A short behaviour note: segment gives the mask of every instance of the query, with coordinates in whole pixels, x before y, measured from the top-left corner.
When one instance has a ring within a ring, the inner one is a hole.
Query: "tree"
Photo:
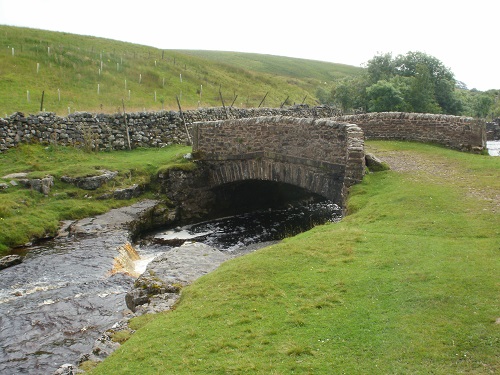
[[[403,110],[404,104],[404,99],[402,94],[391,82],[384,80],[380,80],[366,89],[368,104],[368,110],[371,112],[376,112],[399,111]]]
[[[345,112],[353,108],[354,109],[355,97],[352,85],[350,85],[348,81],[343,80],[332,89],[332,97],[335,103],[339,105],[342,111]]]
[[[412,107],[414,112],[425,113],[440,113],[441,109],[438,104],[435,98],[435,84],[431,76],[428,66],[423,64],[418,64],[415,68],[415,74],[410,77],[410,87],[409,94],[407,97],[407,101]]]
[[[417,77],[418,79],[422,79],[422,74],[425,74],[425,80],[429,80],[427,85],[433,84],[433,88],[432,92],[428,91],[427,94],[432,96],[432,99],[429,98],[429,103],[433,101],[436,102],[443,112],[451,114],[457,114],[459,109],[456,97],[454,93],[456,82],[454,75],[449,68],[445,67],[441,61],[434,57],[421,52],[409,52],[405,55],[399,55],[394,61],[398,74],[405,76]],[[423,65],[427,68],[427,73],[423,73]]]
[[[492,107],[494,103],[494,99],[489,95],[485,93],[481,93],[483,94],[477,95],[475,96],[472,107],[474,113],[472,114],[476,117],[481,118],[485,118],[490,114],[491,110]]]
[[[374,56],[367,64],[367,71],[369,83],[372,84],[377,82],[381,80],[388,80],[397,74],[395,64],[391,53],[386,53]]]
[[[344,112],[346,112],[355,109],[360,109],[365,110],[366,104],[365,97],[366,93],[367,81],[365,77],[361,76],[362,77],[345,78],[337,82],[332,88],[330,94],[330,101],[339,107]]]
[[[380,54],[368,61],[367,66],[368,81],[370,86],[380,81],[391,82],[395,89],[400,91],[405,103],[404,107],[411,107],[413,111],[423,112],[457,114],[462,110],[461,103],[455,93],[456,82],[453,73],[438,59],[421,52],[409,52],[404,55],[398,55],[394,60],[391,54]],[[393,95],[394,91],[386,90],[387,95]],[[392,98],[388,98],[387,103],[391,103]]]

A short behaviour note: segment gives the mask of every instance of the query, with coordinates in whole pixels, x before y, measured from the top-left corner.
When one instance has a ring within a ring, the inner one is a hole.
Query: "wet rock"
[[[72,223],[68,229],[70,235],[102,235],[107,232],[119,229],[132,229],[132,231],[139,227],[142,229],[151,229],[154,225],[154,216],[155,208],[160,202],[152,200],[144,200],[133,205],[111,210],[104,214],[79,220],[79,221]]]
[[[72,184],[82,189],[87,190],[96,190],[110,180],[114,179],[119,172],[114,172],[103,170],[100,175],[81,177],[75,177],[75,178],[67,176],[62,176],[61,181]]]
[[[230,258],[230,255],[207,245],[200,243],[185,242],[182,246],[170,250],[158,256],[152,261],[148,265],[145,272],[137,279],[132,290],[128,292],[125,298],[127,307],[134,312],[138,311],[138,306],[157,303],[169,305],[168,300],[170,299],[175,300],[174,295],[179,293],[182,288],[205,274],[214,270],[223,262]],[[155,306],[151,308],[155,311]]]
[[[1,258],[0,259],[0,270],[19,264],[22,262],[22,257],[18,255],[8,255]]]
[[[63,364],[52,374],[55,375],[70,375],[81,374],[85,372],[83,370],[79,370],[77,367],[72,364]]]

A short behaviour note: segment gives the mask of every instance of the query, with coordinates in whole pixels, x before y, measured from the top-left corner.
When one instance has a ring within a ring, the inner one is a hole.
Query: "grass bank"
[[[160,169],[186,162],[182,155],[190,151],[190,147],[176,145],[158,149],[141,149],[130,151],[87,153],[76,148],[38,145],[22,145],[0,154],[0,183],[10,184],[11,179],[1,178],[11,173],[28,172],[27,178],[42,178],[48,175],[54,176],[54,186],[47,197],[38,192],[27,189],[19,185],[0,190],[0,255],[5,255],[12,247],[22,245],[35,239],[53,235],[58,231],[60,220],[74,220],[102,213],[114,208],[132,204],[138,199],[151,196],[155,193],[148,188],[142,197],[131,200],[97,199],[100,196],[116,189],[127,187],[137,184],[147,187],[154,183],[154,177]],[[97,190],[90,191],[79,189],[60,180],[61,176],[79,177],[96,175],[98,170],[118,171],[118,176]]]
[[[349,201],[349,214],[341,223],[324,225],[254,253],[228,262],[183,290],[181,300],[174,311],[158,315],[142,327],[115,353],[90,373],[94,374],[342,374],[490,374],[499,372],[500,314],[498,277],[500,268],[499,225],[498,206],[500,159],[456,152],[433,146],[408,143],[369,142],[368,147],[397,165],[397,169],[369,175],[353,189]]]

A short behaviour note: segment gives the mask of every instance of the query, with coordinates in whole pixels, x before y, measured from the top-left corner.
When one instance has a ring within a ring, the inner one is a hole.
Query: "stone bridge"
[[[297,186],[331,200],[340,205],[344,205],[348,188],[362,179],[365,166],[363,132],[357,125],[337,122],[326,119],[298,118],[277,116],[193,123],[193,156],[202,163],[208,173],[207,182],[209,188],[242,181],[254,180],[279,182]]]

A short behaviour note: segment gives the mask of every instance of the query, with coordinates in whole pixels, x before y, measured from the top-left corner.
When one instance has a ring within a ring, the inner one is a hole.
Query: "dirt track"
[[[375,155],[380,159],[388,164],[393,171],[405,173],[413,173],[416,180],[421,181],[424,179],[434,183],[452,183],[457,184],[467,190],[466,196],[474,197],[478,199],[487,201],[490,208],[493,212],[500,212],[500,191],[494,188],[480,188],[475,185],[475,176],[473,171],[466,171],[466,173],[449,159],[436,157],[436,155],[428,155],[411,151],[390,151],[378,148],[373,145],[365,145],[366,151]]]

